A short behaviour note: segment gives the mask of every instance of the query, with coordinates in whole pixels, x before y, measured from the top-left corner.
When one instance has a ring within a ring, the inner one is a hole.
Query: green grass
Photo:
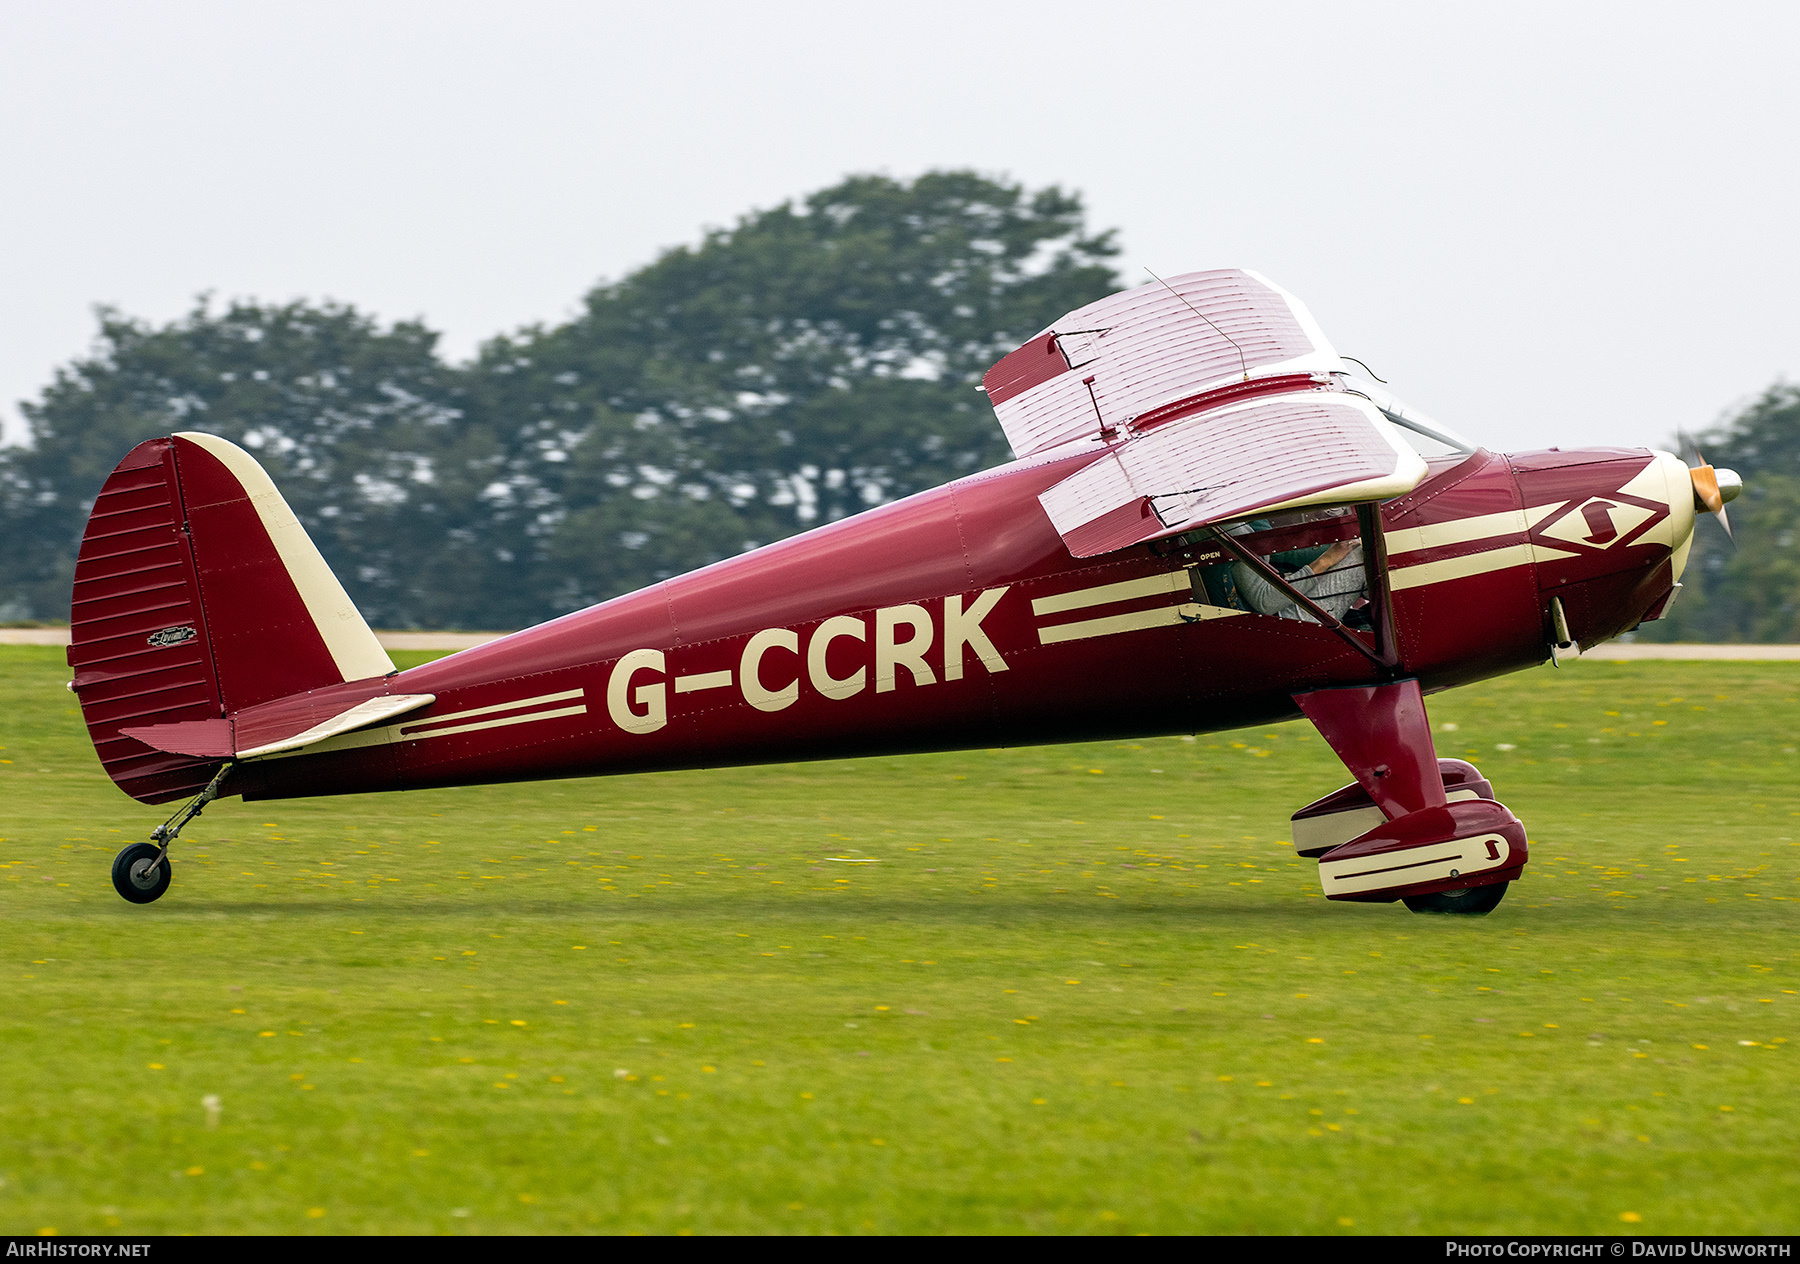
[[[174,887],[156,906],[127,906],[109,888],[110,857],[165,814],[126,801],[96,768],[54,649],[5,648],[0,662],[0,1233],[917,1232],[1793,1233],[1800,1218],[1795,1051],[1800,665],[1577,662],[1435,697],[1442,752],[1477,758],[1532,836],[1533,863],[1494,916],[1464,920],[1327,902],[1284,842],[1287,813],[1347,777],[1304,724],[1212,736],[278,803],[218,803],[177,846]]]

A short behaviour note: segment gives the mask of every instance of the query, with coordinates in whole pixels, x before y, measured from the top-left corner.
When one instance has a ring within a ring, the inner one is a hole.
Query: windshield
[[[1344,372],[1336,375],[1346,388],[1369,399],[1391,423],[1403,430],[1419,455],[1428,459],[1450,453],[1468,454],[1477,450],[1476,444],[1403,401],[1365,372]]]

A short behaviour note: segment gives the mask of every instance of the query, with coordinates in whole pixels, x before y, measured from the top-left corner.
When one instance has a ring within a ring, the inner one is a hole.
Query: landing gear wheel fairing
[[[1406,907],[1416,913],[1461,914],[1477,916],[1489,913],[1500,903],[1510,883],[1500,882],[1483,886],[1403,898]]]

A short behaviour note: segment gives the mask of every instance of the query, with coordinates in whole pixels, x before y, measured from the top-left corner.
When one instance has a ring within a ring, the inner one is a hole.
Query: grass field
[[[1441,752],[1477,759],[1533,838],[1528,875],[1486,920],[1413,916],[1401,906],[1331,905],[1284,842],[1287,813],[1348,778],[1304,724],[1200,737],[253,805],[221,801],[178,844],[172,890],[154,906],[129,906],[110,890],[110,857],[165,815],[126,800],[96,768],[54,649],[4,648],[0,667],[0,1233],[908,1232],[1793,1233],[1800,1222],[1796,921],[1800,921],[1800,664],[1576,662],[1433,698]]]

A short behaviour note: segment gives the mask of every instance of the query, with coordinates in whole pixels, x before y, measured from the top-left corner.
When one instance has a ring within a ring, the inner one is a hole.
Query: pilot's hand
[[[1320,575],[1338,564],[1353,550],[1355,544],[1351,541],[1340,541],[1328,547],[1326,551],[1311,563],[1309,568],[1314,575]]]

